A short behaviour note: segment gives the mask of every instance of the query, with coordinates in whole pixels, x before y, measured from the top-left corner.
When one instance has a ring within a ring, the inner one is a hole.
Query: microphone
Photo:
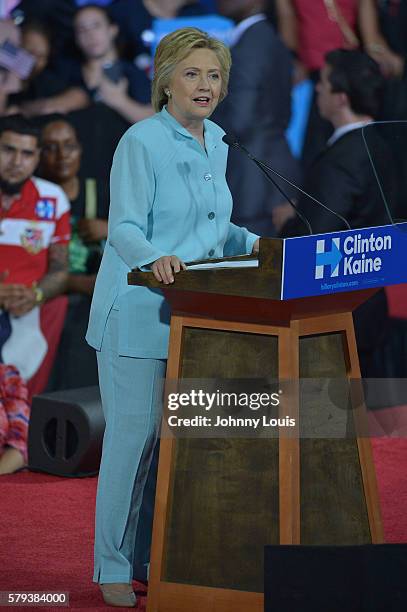
[[[297,215],[303,222],[307,227],[310,235],[312,235],[313,231],[310,223],[306,217],[301,213],[296,205],[292,200],[283,190],[275,180],[272,176],[270,176],[268,171],[269,169],[265,164],[256,158],[244,147],[240,144],[236,138],[230,134],[225,134],[222,139],[225,143],[232,147],[240,149],[252,160],[263,173],[266,177],[278,190],[294,209]]]
[[[327,206],[327,205],[321,202],[313,196],[306,192],[304,190],[267,164],[256,158],[231,134],[225,134],[222,139],[225,143],[234,148],[240,149],[261,169],[265,172],[266,170],[271,172],[279,178],[309,198],[327,211],[334,215],[342,221],[348,230],[352,229],[348,221],[341,215]],[[285,196],[290,204],[294,207],[299,217],[311,228],[309,222],[302,214],[294,203],[290,199]],[[273,183],[279,188],[277,184],[270,178]],[[284,194],[280,188],[280,192]],[[313,233],[311,229],[310,233]]]

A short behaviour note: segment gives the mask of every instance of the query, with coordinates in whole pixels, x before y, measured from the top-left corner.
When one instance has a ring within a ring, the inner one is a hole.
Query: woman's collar
[[[196,140],[194,136],[184,127],[180,124],[177,120],[168,110],[166,104],[160,112],[161,117],[168,123],[171,125],[174,130],[183,135],[189,138]],[[208,127],[208,123],[206,119],[203,121],[204,129],[205,146],[208,151],[216,147],[216,144],[212,135]]]

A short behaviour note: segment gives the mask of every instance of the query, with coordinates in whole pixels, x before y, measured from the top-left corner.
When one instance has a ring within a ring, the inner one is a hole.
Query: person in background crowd
[[[24,104],[23,110],[27,114],[38,115],[69,112],[83,109],[93,102],[102,102],[113,109],[131,123],[149,116],[152,112],[148,103],[150,92],[150,84],[146,75],[131,64],[119,59],[115,41],[119,28],[112,23],[106,10],[102,7],[92,4],[78,9],[73,18],[75,38],[82,60],[71,58],[60,59],[58,66],[58,74],[65,84],[62,92]]]
[[[320,70],[324,62],[325,54],[329,51],[338,48],[357,48],[362,46],[366,52],[378,62],[385,76],[398,74],[401,68],[400,57],[391,51],[380,30],[375,0],[315,0],[311,4],[305,0],[276,0],[276,6],[280,32],[285,43],[296,55],[306,74]]]
[[[51,35],[47,28],[40,22],[25,22],[21,28],[21,41],[24,48],[35,57],[35,63],[30,77],[34,78],[40,75],[49,74],[46,70],[50,62],[51,52]]]
[[[356,50],[336,50],[326,54],[326,62],[321,72],[320,80],[317,85],[317,101],[321,115],[332,124],[334,131],[323,154],[316,160],[305,181],[305,190],[327,204],[347,219],[352,227],[359,228],[372,226],[385,223],[387,218],[378,187],[362,137],[360,128],[373,122],[379,111],[384,82],[376,62],[364,53]],[[306,195],[301,195],[297,205],[310,221],[315,233],[345,229],[342,221],[314,203]],[[291,235],[303,234],[306,229],[291,207],[287,206],[287,213],[290,219],[282,229],[283,233]],[[380,156],[377,162],[386,163]]]
[[[375,0],[292,0],[276,0],[276,6],[280,33],[284,41],[296,57],[296,80],[300,80],[308,76],[317,84],[326,52],[339,48],[355,49],[362,48],[379,64],[383,73],[387,77],[399,76],[402,71],[402,59],[391,50],[380,31]],[[332,131],[332,126],[320,118],[315,96],[309,119],[303,154],[304,163],[308,167],[323,148]]]
[[[90,307],[90,303],[107,233],[108,202],[108,185],[92,178],[81,178],[80,171],[82,148],[75,129],[65,117],[54,117],[42,129],[42,146],[40,168],[40,176],[59,185],[64,191],[70,202],[72,236],[69,246],[69,273],[66,290],[68,294],[68,311],[51,378],[51,387],[56,390],[81,387],[97,384],[97,370],[95,352],[84,342]]]
[[[14,366],[6,365],[0,363],[0,475],[12,473],[23,467],[27,464],[27,451],[28,429],[30,413],[30,405],[28,399],[28,390],[18,371]]]
[[[118,26],[112,22],[106,10],[102,7],[94,5],[87,5],[76,12],[74,19],[74,28],[76,43],[82,55],[82,61],[70,63],[66,66],[68,81],[71,86],[79,86],[87,94],[89,101],[102,102],[113,109],[130,123],[134,123],[151,115],[152,111],[149,101],[150,97],[150,83],[145,73],[130,63],[120,59],[115,42],[118,32]]]
[[[87,339],[97,352],[102,402],[106,423],[97,495],[94,580],[100,584],[106,604],[135,607],[135,597],[131,586],[136,532],[147,527],[140,524],[140,509],[161,419],[162,385],[166,366],[169,332],[169,307],[161,291],[127,285],[127,274],[132,268],[149,266],[158,282],[169,284],[184,266],[183,261],[258,251],[259,238],[247,230],[230,223],[232,200],[225,178],[228,148],[222,140],[223,130],[208,118],[227,91],[230,62],[230,51],[219,41],[194,28],[183,28],[164,37],[157,48],[152,98],[156,115],[131,127],[122,138],[115,153],[111,174],[111,201],[109,217],[109,233],[93,296]]]
[[[66,88],[66,81],[50,66],[51,60],[51,36],[47,28],[39,22],[25,22],[21,29],[21,46],[35,57],[35,65],[30,75],[23,83],[21,92],[11,97],[10,102],[16,110],[27,115],[33,115],[48,114],[56,111],[65,112],[87,104],[87,98],[79,87]]]
[[[107,222],[109,202],[107,184],[103,185],[92,178],[82,178],[79,173],[80,169],[82,149],[75,128],[65,117],[51,119],[44,127],[42,133],[43,144],[41,153],[40,172],[42,177],[59,185],[64,191],[70,202],[72,234],[69,250],[70,274],[67,285],[67,291],[92,295],[96,273],[100,264],[102,244],[107,237]]]
[[[305,190],[345,218],[353,229],[383,225],[389,222],[380,192],[362,136],[361,128],[371,123],[379,112],[384,81],[377,63],[363,52],[356,50],[336,50],[326,54],[326,59],[317,88],[317,101],[322,116],[333,124],[334,130],[325,150],[312,165],[305,182]],[[377,357],[377,352],[385,340],[388,329],[387,301],[382,289],[354,312],[354,318],[360,363],[363,378],[384,377],[383,363]],[[338,231],[346,228],[340,219],[317,205],[306,196],[301,196],[298,202],[298,208],[309,221],[315,234]],[[384,191],[392,202],[395,190],[395,177],[393,173],[391,152],[380,136],[373,129],[370,133],[369,140],[375,153],[375,164],[378,175],[382,177]],[[288,219],[281,229],[280,236],[285,237],[306,234],[307,230],[303,223],[287,205]]]
[[[129,57],[134,61],[136,65],[148,73],[152,65],[149,36],[152,30],[154,19],[171,19],[177,17],[190,17],[208,14],[208,9],[194,0],[140,0],[136,3],[132,0],[118,0],[109,6],[109,13],[118,25],[127,45]]]
[[[39,162],[40,148],[40,137],[38,129],[27,119],[21,116],[12,116],[2,120],[0,124],[0,356],[0,362],[16,366],[22,376],[28,383],[30,394],[41,392],[45,387],[61,332],[66,309],[66,299],[61,296],[65,289],[68,268],[67,259],[70,234],[69,203],[63,191],[58,186],[32,176]]]
[[[380,27],[384,37],[392,50],[405,59],[407,55],[407,41],[406,37],[407,27],[407,4],[406,0],[377,0]]]
[[[299,168],[290,151],[285,134],[291,111],[292,65],[290,55],[264,14],[266,4],[264,0],[218,0],[217,6],[220,13],[233,19],[237,24],[235,35],[231,49],[232,63],[228,97],[218,108],[214,118],[226,132],[233,134],[254,155],[294,181],[298,180]],[[275,232],[272,221],[272,211],[276,210],[275,217],[286,200],[253,163],[240,150],[230,150],[227,177],[234,201],[233,220],[262,235],[272,236]],[[283,186],[288,196],[292,195],[291,187]]]
[[[7,67],[0,64],[0,117],[8,113],[9,107],[10,106],[9,101],[10,96],[20,91],[22,87],[22,82],[20,77],[15,73],[9,70]],[[0,46],[7,40],[11,42],[14,46],[19,46],[21,36],[19,30],[11,20],[7,19],[0,19]]]
[[[76,4],[75,0],[20,0],[15,8],[12,12],[12,17],[19,22],[35,22],[43,24],[53,35],[53,52],[58,58],[67,54],[72,54],[73,50],[73,18],[76,8]]]
[[[18,36],[12,36],[10,31],[4,36],[16,46],[20,46],[33,55],[36,59],[33,71],[25,81],[18,80],[18,86],[15,85],[16,77],[14,77],[14,83],[11,88],[9,82],[4,85],[2,93],[2,114],[22,112],[26,115],[34,115],[47,114],[53,112],[57,109],[61,112],[67,112],[72,109],[84,107],[87,103],[87,97],[80,88],[66,88],[65,82],[47,67],[51,49],[50,39],[46,28],[39,22],[27,22],[23,27],[21,32],[9,21],[11,27],[18,32]],[[8,22],[3,22],[0,32]],[[0,44],[4,37],[0,33]],[[55,95],[60,93],[64,90],[64,95]]]
[[[380,26],[386,41],[394,53],[398,55],[402,63],[398,75],[387,82],[386,86],[384,107],[380,118],[384,120],[394,120],[407,119],[407,61],[407,0],[379,0],[378,5]]]

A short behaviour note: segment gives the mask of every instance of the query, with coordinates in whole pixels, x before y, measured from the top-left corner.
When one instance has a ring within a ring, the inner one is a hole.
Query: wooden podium
[[[252,612],[263,612],[263,554],[265,544],[345,545],[383,542],[383,536],[376,481],[369,439],[356,434],[339,439],[299,438],[298,431],[291,436],[252,439],[163,437],[161,441],[148,594],[147,612],[235,612],[243,607]],[[163,288],[172,309],[167,379],[188,378],[270,378],[298,380],[305,378],[361,378],[351,312],[377,290],[372,289],[281,301],[283,241],[278,239],[261,239],[258,268],[190,270],[178,274],[173,285]],[[305,409],[324,410],[324,398],[314,400],[315,406],[305,406],[300,395],[293,394],[289,406],[290,416],[298,420]],[[163,289],[150,273],[131,271],[128,283]]]

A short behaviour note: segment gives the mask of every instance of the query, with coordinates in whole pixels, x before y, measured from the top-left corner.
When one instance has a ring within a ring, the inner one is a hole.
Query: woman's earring
[[[166,90],[165,93],[169,99],[170,97],[171,99],[171,94],[170,90]]]

